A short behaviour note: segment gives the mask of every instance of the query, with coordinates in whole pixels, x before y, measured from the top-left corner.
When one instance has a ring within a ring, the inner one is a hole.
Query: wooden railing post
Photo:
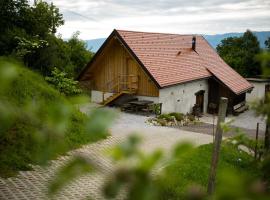
[[[256,132],[256,138],[255,143],[256,141],[255,146],[255,150],[254,154],[255,152],[254,158],[255,156],[255,160],[256,160],[258,156],[257,157],[258,153],[257,150],[258,152],[257,148],[258,150],[258,139],[259,127],[259,123],[257,123]]]
[[[131,86],[131,78],[133,77],[129,76],[128,77],[128,85],[129,91],[130,93],[132,89]]]
[[[219,105],[218,117],[217,126],[214,144],[212,158],[210,172],[208,184],[208,189],[207,191],[209,195],[213,194],[215,188],[215,184],[216,172],[219,156],[220,148],[221,148],[222,136],[223,131],[221,127],[221,122],[222,124],[225,120],[227,108],[228,100],[227,98],[221,97]]]

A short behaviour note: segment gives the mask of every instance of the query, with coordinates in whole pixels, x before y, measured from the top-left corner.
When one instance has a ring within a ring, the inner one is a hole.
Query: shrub
[[[73,79],[68,78],[66,73],[65,72],[61,72],[59,69],[55,68],[54,69],[52,72],[52,76],[50,77],[46,77],[45,80],[52,84],[59,92],[66,95],[66,96],[70,96],[82,93],[82,91],[78,86],[78,81],[74,81]]]
[[[182,113],[181,113],[174,112],[169,114],[170,116],[174,116],[177,121],[183,121],[184,119],[184,114]]]
[[[160,124],[162,126],[166,126],[167,125],[167,121],[166,120],[161,118],[162,119],[157,119],[158,124]]]
[[[163,119],[167,121],[173,121],[174,119],[174,117],[169,114],[162,114],[158,116],[158,119]]]
[[[188,120],[192,122],[195,121],[195,116],[191,114],[188,114],[187,116]]]

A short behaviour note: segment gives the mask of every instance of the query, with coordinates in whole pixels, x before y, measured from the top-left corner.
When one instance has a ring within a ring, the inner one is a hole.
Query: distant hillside
[[[86,40],[88,48],[93,52],[96,52],[100,47],[106,39],[107,38],[98,38],[100,39]]]
[[[222,39],[229,37],[239,37],[243,35],[243,33],[225,33],[225,34],[207,35],[203,35],[214,48],[219,44]],[[103,43],[104,42],[106,38],[98,38],[100,39],[86,40],[89,49],[90,49],[94,52],[96,52]],[[265,47],[264,43],[267,38],[270,37],[270,31],[263,31],[261,32],[253,32],[257,37],[260,43],[261,48],[265,48]]]

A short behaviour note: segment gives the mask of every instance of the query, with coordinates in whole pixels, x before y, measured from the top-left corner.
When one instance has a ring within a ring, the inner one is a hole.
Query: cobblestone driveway
[[[165,150],[171,149],[177,142],[186,141],[192,142],[196,145],[205,144],[212,141],[212,137],[208,135],[190,132],[171,128],[159,127],[153,127],[144,123],[146,117],[121,113],[119,118],[111,129],[112,136],[106,139],[93,144],[85,145],[84,147],[71,152],[66,156],[61,157],[57,160],[52,161],[51,165],[45,168],[42,168],[35,165],[33,171],[20,172],[18,176],[6,179],[0,179],[0,199],[48,199],[46,192],[47,185],[50,179],[53,178],[55,171],[67,161],[74,154],[79,153],[88,156],[95,160],[103,166],[105,172],[94,174],[89,174],[78,179],[65,187],[54,199],[84,199],[88,197],[92,199],[104,199],[100,194],[100,189],[104,180],[105,182],[106,173],[110,173],[113,167],[112,163],[104,154],[104,150],[112,146],[125,140],[130,133],[135,132],[144,137],[144,141],[141,146],[144,151],[149,152],[157,148],[161,148]]]

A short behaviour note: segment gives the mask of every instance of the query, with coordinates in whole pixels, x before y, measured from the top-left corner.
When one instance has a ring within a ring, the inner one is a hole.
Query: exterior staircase
[[[126,94],[136,94],[136,93],[138,89],[138,77],[134,75],[121,75],[116,78],[113,79],[113,80],[106,83],[103,93],[103,100],[102,104],[105,106],[108,105],[120,97]],[[113,91],[113,94],[105,99],[104,97],[105,93],[105,91]]]
[[[122,91],[118,93],[115,93],[107,98],[101,103],[105,106],[117,99],[122,96],[126,94],[133,94],[131,92],[127,91]]]

